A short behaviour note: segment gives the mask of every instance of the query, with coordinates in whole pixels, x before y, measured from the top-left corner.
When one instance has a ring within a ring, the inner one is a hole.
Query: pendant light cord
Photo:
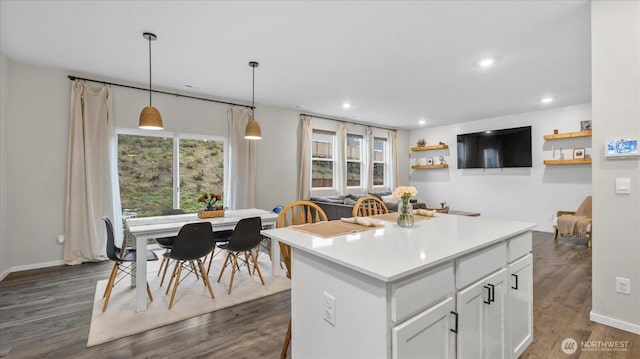
[[[255,96],[255,66],[252,66],[252,104],[252,112],[256,111],[255,110],[254,100]]]
[[[151,58],[151,36],[148,37],[149,47],[149,105],[151,108],[152,104],[152,97],[151,74],[152,69],[151,68],[151,63],[152,65]]]

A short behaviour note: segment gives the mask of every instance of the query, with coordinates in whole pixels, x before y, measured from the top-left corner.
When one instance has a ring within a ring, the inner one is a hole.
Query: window
[[[334,156],[335,150],[334,146],[336,137],[334,132],[323,131],[317,130],[313,130],[312,139],[312,188],[334,188],[333,178],[334,180]]]
[[[363,136],[348,134],[346,140],[346,160],[347,174],[346,178],[348,187],[361,187],[361,177],[363,142]]]
[[[223,194],[224,186],[225,142],[224,138],[218,138],[193,135],[161,133],[156,132],[152,135],[142,131],[118,129],[118,173],[123,216],[127,218],[160,215],[163,209],[174,208],[181,208],[187,212],[194,212],[200,207],[196,199],[203,191]]]
[[[388,182],[387,179],[387,152],[387,143],[386,139],[382,138],[374,138],[373,178],[373,186],[386,186]]]

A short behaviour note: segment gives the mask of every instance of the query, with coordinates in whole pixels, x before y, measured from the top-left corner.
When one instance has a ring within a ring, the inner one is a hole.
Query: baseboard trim
[[[10,269],[8,269],[6,270],[1,273],[0,274],[0,281],[2,281],[7,275],[11,273]]]
[[[57,260],[55,261],[44,262],[11,267],[6,270],[0,274],[0,281],[7,277],[10,273],[28,270],[37,269],[55,266],[64,265],[64,260]]]
[[[640,335],[640,325],[627,322],[602,315],[595,313],[592,310],[590,313],[590,320],[595,322],[626,331],[636,334]]]

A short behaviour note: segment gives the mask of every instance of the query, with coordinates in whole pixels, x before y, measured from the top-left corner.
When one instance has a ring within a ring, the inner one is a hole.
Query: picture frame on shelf
[[[584,159],[585,157],[585,148],[574,148],[573,151],[573,159]]]
[[[430,157],[428,158],[427,159],[427,165],[433,165],[434,163],[433,159],[434,158]]]
[[[590,120],[586,120],[584,121],[580,121],[581,129],[581,131],[585,131],[592,130],[592,121]]]

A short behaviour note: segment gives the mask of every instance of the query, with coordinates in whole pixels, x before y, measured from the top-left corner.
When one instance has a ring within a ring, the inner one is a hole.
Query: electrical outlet
[[[631,294],[630,281],[628,278],[616,277],[616,292],[626,294]]]
[[[333,326],[335,326],[335,297],[328,293],[324,291],[323,302],[323,319],[327,322]]]
[[[64,243],[64,239],[65,239],[63,234],[59,234],[57,240],[59,244],[60,244]]]

